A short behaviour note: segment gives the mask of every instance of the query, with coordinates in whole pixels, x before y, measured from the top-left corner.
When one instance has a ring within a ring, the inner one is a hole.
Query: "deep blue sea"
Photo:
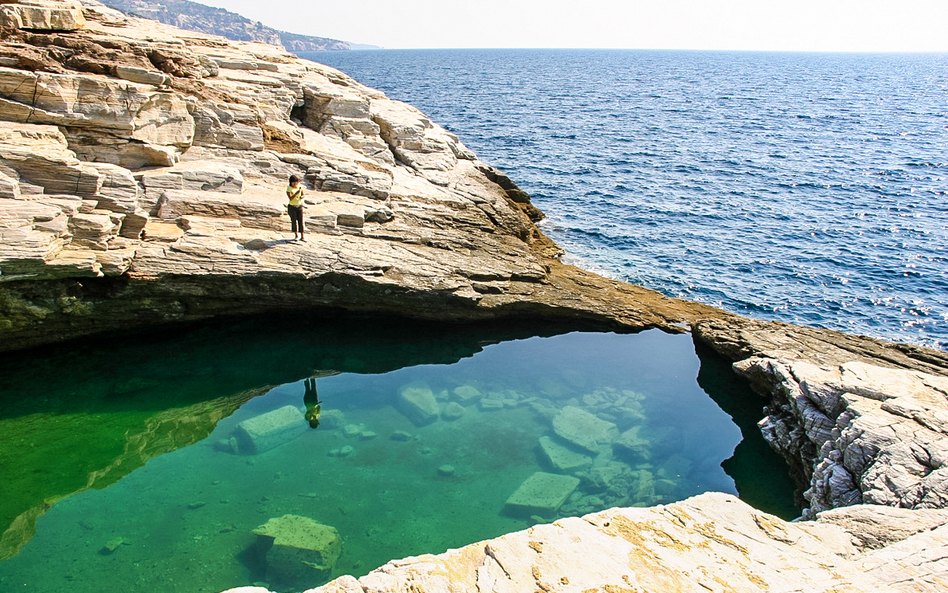
[[[616,278],[761,319],[778,320],[948,349],[948,54],[825,54],[572,50],[393,50],[304,54],[417,107],[462,139],[481,159],[507,172],[548,216],[542,228],[568,252],[567,261]]]

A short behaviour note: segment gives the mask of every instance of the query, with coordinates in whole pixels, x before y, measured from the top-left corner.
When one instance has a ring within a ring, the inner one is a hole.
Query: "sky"
[[[589,48],[887,52],[898,51],[948,51],[948,0],[406,0],[337,0],[329,2],[314,0],[202,0],[206,4],[233,11],[277,29],[396,49],[419,48]]]

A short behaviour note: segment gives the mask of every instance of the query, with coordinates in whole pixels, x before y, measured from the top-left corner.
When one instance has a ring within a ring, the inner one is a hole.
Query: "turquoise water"
[[[35,505],[27,499],[11,510],[15,495],[37,489],[44,513],[35,518],[35,534],[0,565],[0,591],[101,591],[105,585],[129,592],[212,592],[257,582],[283,591],[302,590],[341,574],[362,575],[393,558],[442,551],[565,516],[578,515],[618,505],[649,505],[670,502],[709,490],[739,493],[758,507],[792,518],[797,512],[785,466],[766,448],[754,426],[763,402],[734,377],[723,362],[696,350],[689,336],[650,331],[634,335],[575,332],[544,337],[529,329],[440,328],[357,319],[311,325],[250,321],[171,333],[112,346],[52,350],[38,365],[49,373],[30,372],[14,357],[0,365],[6,383],[0,402],[0,470],[19,479],[3,496],[4,517],[19,516],[3,536],[7,541]],[[299,579],[270,568],[253,529],[288,513],[338,529],[342,552],[331,570]],[[301,419],[305,378],[315,374],[323,414],[318,429],[306,428],[275,448],[254,454],[233,445],[241,423],[287,407]],[[560,506],[525,509],[507,506],[508,498],[536,472],[575,477]],[[609,428],[610,436],[590,450],[581,449],[562,428],[563,417],[579,414]],[[407,389],[433,398],[442,414],[422,426],[407,418],[398,396]],[[587,461],[572,469],[556,468],[542,451],[540,440],[566,451]],[[56,464],[69,455],[90,461],[78,486],[64,478],[74,463]],[[90,426],[102,432],[71,443],[77,426]],[[24,468],[24,448],[46,451]]]

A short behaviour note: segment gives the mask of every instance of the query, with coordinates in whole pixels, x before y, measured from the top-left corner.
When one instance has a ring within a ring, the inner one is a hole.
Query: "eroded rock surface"
[[[916,509],[945,507],[948,499],[948,354],[913,346],[888,344],[873,339],[808,328],[736,318],[707,319],[694,324],[696,338],[734,361],[734,370],[747,378],[767,403],[759,425],[767,441],[786,458],[803,490],[806,518],[826,509],[863,502]]]
[[[914,371],[889,369],[860,362],[851,362],[833,367],[818,366],[808,362],[763,358],[750,358],[736,363],[735,368],[763,389],[769,389],[774,400],[760,424],[766,439],[809,477],[810,488],[803,494],[810,506],[808,513],[865,502],[908,508],[946,508],[948,502],[948,378]]]

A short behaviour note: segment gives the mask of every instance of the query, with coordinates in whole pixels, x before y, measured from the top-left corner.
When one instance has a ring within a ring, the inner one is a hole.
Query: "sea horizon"
[[[916,51],[830,50],[792,50],[770,49],[699,49],[677,48],[615,48],[575,47],[526,47],[522,48],[502,47],[466,47],[444,48],[423,47],[409,48],[396,48],[376,47],[374,48],[355,48],[348,50],[327,50],[295,52],[299,57],[312,60],[314,55],[355,52],[442,51],[575,51],[604,52],[670,52],[715,53],[768,54],[832,55],[915,55],[948,56],[948,51]]]

